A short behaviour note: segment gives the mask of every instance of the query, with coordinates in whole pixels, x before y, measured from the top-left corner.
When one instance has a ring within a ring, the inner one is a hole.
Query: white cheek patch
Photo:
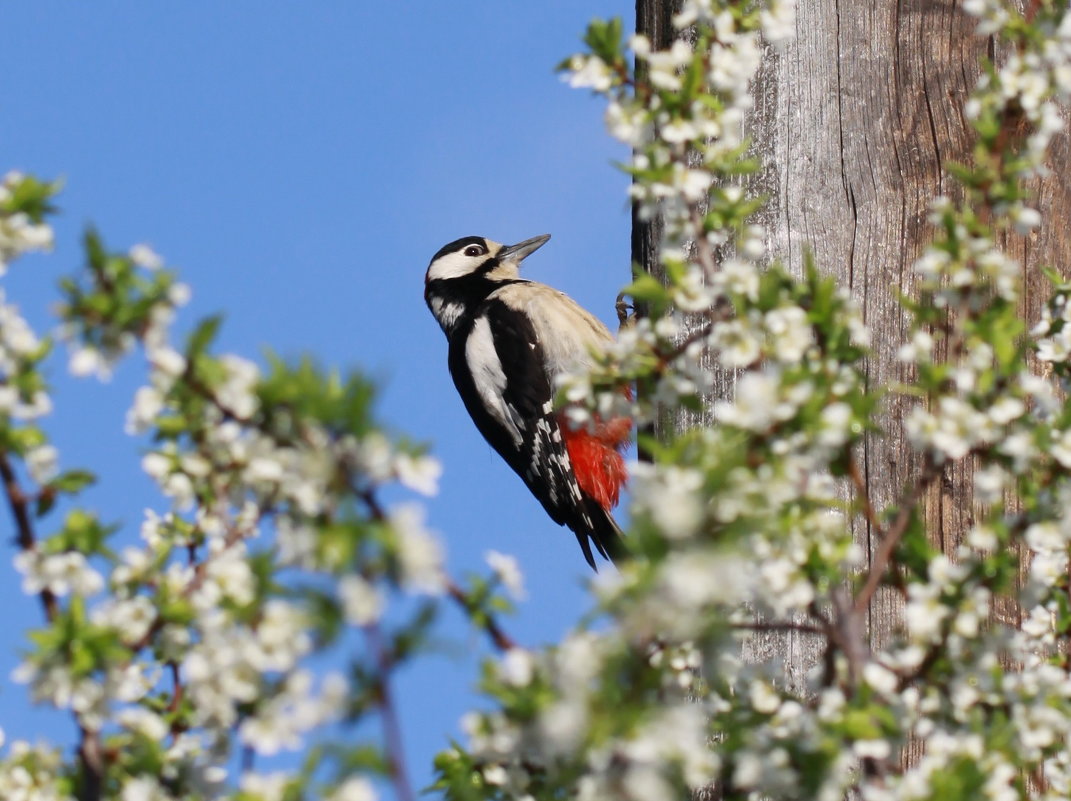
[[[465,354],[468,367],[471,372],[476,390],[489,414],[507,431],[519,448],[523,440],[518,420],[513,416],[517,413],[505,403],[503,395],[507,382],[506,376],[496,350],[490,326],[486,317],[480,317],[475,322],[472,330],[465,343]]]
[[[461,304],[446,301],[441,298],[432,297],[431,302],[431,308],[434,316],[444,330],[448,330],[452,328],[463,313],[464,308]]]
[[[475,272],[486,258],[467,256],[462,252],[454,252],[441,257],[430,265],[427,275],[427,280],[446,280],[463,277]]]

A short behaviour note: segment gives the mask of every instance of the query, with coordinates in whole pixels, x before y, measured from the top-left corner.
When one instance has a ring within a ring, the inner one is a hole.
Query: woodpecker
[[[591,547],[611,561],[623,553],[620,530],[609,511],[617,503],[626,475],[622,453],[631,432],[629,419],[595,420],[592,427],[573,429],[554,405],[555,379],[559,374],[592,364],[591,352],[613,340],[608,328],[568,296],[544,284],[519,278],[520,263],[551,238],[544,234],[508,247],[479,236],[462,237],[442,247],[432,258],[425,277],[425,301],[448,340],[448,366],[457,390],[480,433],[523,480],[554,521],[573,530],[589,565],[597,570]]]

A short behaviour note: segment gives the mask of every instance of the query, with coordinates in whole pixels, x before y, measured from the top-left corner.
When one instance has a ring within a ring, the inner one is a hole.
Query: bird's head
[[[430,262],[425,279],[426,285],[439,280],[446,281],[474,276],[485,277],[491,281],[512,279],[518,277],[518,268],[523,260],[550,239],[550,235],[540,235],[509,246],[477,236],[464,237],[447,244],[437,252]]]
[[[425,278],[425,301],[448,337],[466,313],[470,313],[498,284],[517,278],[520,262],[546,242],[551,236],[541,235],[510,246],[505,246],[482,237],[470,236],[453,241],[439,250],[431,260]]]

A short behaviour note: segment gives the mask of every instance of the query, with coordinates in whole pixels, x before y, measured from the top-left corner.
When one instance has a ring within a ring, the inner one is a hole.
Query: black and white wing
[[[483,436],[525,482],[553,520],[573,530],[591,567],[595,566],[588,538],[605,558],[621,534],[609,514],[581,489],[574,472],[553,405],[553,388],[544,366],[544,354],[529,317],[492,296],[479,309],[470,325],[450,338],[449,369],[466,407]]]

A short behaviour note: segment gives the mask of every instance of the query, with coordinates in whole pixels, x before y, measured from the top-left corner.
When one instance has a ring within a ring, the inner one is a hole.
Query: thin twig
[[[866,609],[879,585],[895,549],[906,532],[917,505],[933,481],[940,473],[940,469],[933,461],[928,459],[915,483],[905,494],[899,505],[899,510],[897,516],[888,530],[881,532],[881,542],[864,585],[855,599],[854,606],[856,611],[860,612]]]
[[[363,628],[376,660],[378,669],[378,697],[385,744],[386,756],[394,786],[396,797],[401,801],[415,801],[415,797],[408,779],[401,728],[390,685],[390,677],[393,666],[393,659],[383,643],[378,626],[370,625]]]
[[[82,781],[78,791],[79,801],[98,801],[102,798],[105,767],[99,732],[85,726],[78,712],[72,712],[80,734],[78,754],[82,769]],[[36,546],[36,535],[30,513],[30,497],[22,489],[7,453],[0,451],[0,478],[3,482],[5,495],[16,526],[16,542],[23,552],[35,551]],[[59,613],[59,607],[55,594],[46,586],[38,594],[47,622],[54,623]]]
[[[16,525],[16,541],[21,550],[28,552],[35,549],[36,538],[29,510],[29,497],[21,488],[7,453],[0,451],[0,477],[3,481],[8,504]],[[51,623],[58,614],[58,606],[55,595],[47,587],[38,594],[47,620]]]
[[[177,712],[181,704],[184,692],[179,665],[177,662],[171,661],[169,665],[172,677],[173,685],[173,696],[168,708],[169,712],[173,713]]]
[[[880,532],[881,524],[870,499],[868,487],[854,452],[849,452],[848,461],[848,473],[856,492],[857,498],[861,504],[864,517],[870,527],[871,532]]]
[[[831,632],[833,638],[837,643],[848,662],[849,681],[852,687],[856,686],[862,675],[863,665],[869,660],[870,648],[863,617],[866,610],[865,604],[861,607],[854,605],[850,594],[844,586],[836,586],[831,595],[831,599],[835,615],[835,625]]]
[[[502,628],[490,613],[484,611],[480,625],[487,634],[495,648],[502,653],[506,652],[517,647],[516,643]],[[475,609],[465,592],[456,583],[448,579],[447,586],[447,591],[450,597],[455,600],[465,613],[471,617]]]
[[[712,248],[706,236],[704,223],[700,215],[700,210],[698,204],[691,204],[689,209],[690,215],[690,220],[693,224],[696,237],[695,241],[697,258],[704,271],[705,275],[708,279],[714,276],[717,272],[717,266]]]

